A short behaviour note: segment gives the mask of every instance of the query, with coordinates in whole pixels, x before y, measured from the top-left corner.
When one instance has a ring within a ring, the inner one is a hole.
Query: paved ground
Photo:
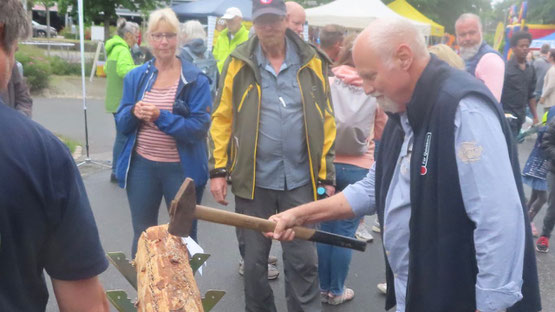
[[[233,228],[200,221],[199,236],[202,245],[211,256],[203,276],[196,276],[202,293],[209,289],[221,289],[227,292],[223,299],[212,311],[227,312],[237,312],[243,309],[242,279],[237,273],[237,266],[239,257]],[[100,232],[102,242],[106,251],[122,251],[129,254],[132,235],[129,210],[125,192],[109,182],[109,170],[87,165],[83,169],[86,187]],[[383,311],[384,297],[377,293],[376,284],[384,280],[384,267],[382,250],[379,238],[363,253],[354,252],[350,271],[346,285],[353,288],[356,294],[353,301],[337,307],[325,306],[324,312],[335,311],[355,312],[366,311]],[[82,100],[35,98],[34,119],[56,133],[84,142],[84,125]],[[112,115],[103,112],[103,102],[98,100],[88,100],[87,107],[91,157],[96,160],[107,161],[111,159],[111,148],[114,137],[114,127]],[[551,250],[548,254],[537,255],[544,308],[546,312],[555,311],[555,250]],[[125,289],[133,299],[136,294],[122,276],[112,266],[100,277],[105,289]],[[275,294],[278,311],[286,311],[283,288],[283,271],[277,281],[271,282]],[[528,141],[519,146],[521,162],[526,158],[534,142]],[[208,192],[203,199],[203,204],[215,207],[221,207],[214,203]],[[58,311],[52,294],[47,311]],[[168,218],[165,209],[161,209],[159,222],[167,222]],[[275,241],[272,254],[280,256],[280,245]],[[535,222],[539,229],[545,210],[536,218]],[[233,212],[233,205],[223,208]],[[371,223],[374,217],[367,217],[367,223]],[[282,270],[281,259],[278,267]]]

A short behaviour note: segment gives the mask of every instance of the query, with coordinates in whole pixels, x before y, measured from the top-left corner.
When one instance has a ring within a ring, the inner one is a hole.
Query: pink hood
[[[362,80],[358,74],[355,68],[347,65],[341,65],[336,67],[332,68],[332,72],[334,73],[335,77],[341,80],[345,83],[349,85],[357,86],[358,87],[362,87]]]

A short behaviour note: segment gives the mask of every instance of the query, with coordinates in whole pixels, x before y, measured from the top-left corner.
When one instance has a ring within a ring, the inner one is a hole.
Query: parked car
[[[47,37],[47,32],[48,26],[37,23],[39,22],[32,21],[33,36],[36,37]],[[57,32],[55,28],[54,27],[50,27],[50,36],[53,37],[57,36]]]

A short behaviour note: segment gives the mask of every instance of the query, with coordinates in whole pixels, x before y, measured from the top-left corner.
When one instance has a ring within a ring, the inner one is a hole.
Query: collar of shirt
[[[513,56],[509,61],[509,65],[510,64],[516,68],[522,71],[525,71],[527,70],[529,66],[530,66],[528,62],[525,62],[525,69],[523,70],[520,67],[516,57]]]
[[[297,52],[293,43],[289,38],[285,37],[285,57],[280,69],[280,72],[284,70],[290,66],[300,64],[300,58]],[[275,71],[271,65],[269,61],[264,54],[262,48],[259,43],[255,51],[256,60],[259,68],[264,69],[276,76],[280,73],[275,73]]]
[[[400,117],[400,123],[406,135],[409,131],[412,132],[412,128],[411,128],[407,112],[404,112],[399,115]]]

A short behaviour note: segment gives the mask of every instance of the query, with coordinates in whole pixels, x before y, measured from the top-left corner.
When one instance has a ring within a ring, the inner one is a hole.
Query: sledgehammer
[[[189,235],[192,227],[192,223],[195,218],[201,220],[248,229],[255,230],[262,232],[273,232],[276,224],[274,222],[264,219],[198,205],[196,205],[196,195],[194,183],[192,179],[187,178],[180,188],[171,204],[170,211],[170,223],[168,229],[169,233],[176,236],[184,237]],[[348,248],[365,252],[366,242],[352,238],[331,233],[303,227],[297,226],[292,229],[295,231],[295,238],[305,240]]]

